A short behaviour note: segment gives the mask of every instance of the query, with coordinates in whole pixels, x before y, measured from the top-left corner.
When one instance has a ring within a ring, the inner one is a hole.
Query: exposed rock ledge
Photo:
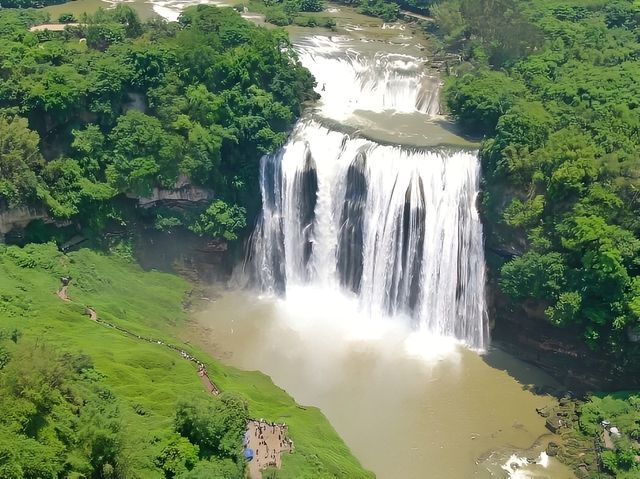
[[[191,203],[205,203],[211,201],[214,197],[214,193],[212,190],[191,184],[191,178],[181,174],[173,188],[168,189],[155,186],[151,195],[147,197],[138,197],[134,195],[127,195],[127,196],[138,200],[138,204],[143,208],[149,208],[155,206],[159,203],[188,204]]]
[[[24,229],[30,223],[35,220],[42,220],[46,223],[54,223],[59,226],[64,226],[71,223],[68,221],[60,221],[52,219],[42,206],[22,206],[10,209],[6,209],[0,206],[0,243],[3,243],[6,234],[14,230]]]

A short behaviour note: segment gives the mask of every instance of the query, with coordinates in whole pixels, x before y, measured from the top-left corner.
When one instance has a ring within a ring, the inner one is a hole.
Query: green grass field
[[[25,340],[44,342],[62,352],[84,353],[90,356],[97,371],[103,375],[105,382],[126,407],[121,411],[129,439],[128,447],[135,448],[137,458],[150,458],[148,465],[138,463],[138,468],[150,471],[145,477],[164,477],[152,464],[157,440],[171,431],[177,400],[206,395],[194,365],[164,346],[141,341],[89,320],[84,313],[84,305],[92,306],[101,318],[145,336],[157,338],[185,349],[206,363],[210,376],[223,391],[237,392],[246,398],[252,417],[287,423],[296,448],[295,454],[283,456],[283,466],[275,478],[357,478],[374,476],[363,469],[318,409],[299,407],[285,391],[275,386],[268,377],[258,372],[244,372],[224,365],[177,339],[178,332],[188,319],[181,303],[192,286],[177,276],[156,272],[146,272],[130,261],[116,255],[105,255],[86,249],[65,255],[50,245],[29,245],[23,249],[0,245],[0,329],[18,328]],[[68,291],[72,303],[65,303],[56,294],[62,276],[71,276],[72,281]]]

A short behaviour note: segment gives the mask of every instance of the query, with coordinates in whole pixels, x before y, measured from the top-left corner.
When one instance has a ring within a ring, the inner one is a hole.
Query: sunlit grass
[[[117,257],[104,255],[87,249],[65,255],[59,254],[53,245],[31,245],[28,250],[0,247],[0,327],[4,329],[19,328],[24,338],[49,343],[60,350],[88,354],[110,388],[126,406],[122,412],[130,446],[135,445],[137,457],[154,457],[154,440],[171,432],[175,404],[179,399],[206,395],[193,363],[183,360],[176,352],[158,344],[141,341],[89,320],[84,311],[84,304],[95,308],[101,318],[147,337],[157,338],[190,351],[206,363],[210,375],[221,389],[241,393],[247,399],[252,417],[288,423],[297,453],[283,457],[283,469],[277,473],[279,478],[372,477],[359,464],[318,409],[299,407],[285,391],[275,386],[267,376],[258,372],[244,372],[224,365],[178,339],[180,330],[188,320],[181,303],[192,286],[179,277],[159,272],[145,272],[137,266]],[[55,295],[61,276],[70,275],[72,280],[68,293],[73,302],[67,304]],[[154,477],[151,465],[148,477]]]

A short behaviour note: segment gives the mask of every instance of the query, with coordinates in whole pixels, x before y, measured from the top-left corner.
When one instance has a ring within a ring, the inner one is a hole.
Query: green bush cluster
[[[333,18],[320,15],[325,7],[323,0],[250,0],[249,2],[236,5],[236,9],[241,11],[247,8],[252,11],[264,14],[266,22],[279,26],[286,26],[294,24],[299,26],[308,27],[323,27],[333,29],[336,24]]]
[[[399,18],[401,9],[416,13],[423,15],[430,15],[434,8],[436,8],[442,3],[435,0],[340,0],[339,3],[357,7],[361,13],[368,15],[382,18],[385,22],[392,22]]]
[[[0,0],[0,8],[19,8],[23,9],[32,8],[39,8],[51,5],[57,4],[64,3],[64,0]]]

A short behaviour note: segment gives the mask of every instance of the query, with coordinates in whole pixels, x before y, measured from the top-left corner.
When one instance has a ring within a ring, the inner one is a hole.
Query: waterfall
[[[317,81],[316,91],[322,95],[324,104],[323,113],[344,118],[354,111],[361,110],[376,112],[392,111],[398,113],[409,113],[418,112],[433,116],[439,114],[439,89],[440,81],[437,76],[428,73],[424,67],[427,60],[400,53],[377,52],[372,56],[365,56],[345,45],[343,37],[328,37],[317,35],[308,38],[296,45],[301,63],[312,72]]]
[[[476,207],[479,185],[479,161],[473,152],[386,145],[329,128],[310,116],[298,122],[286,145],[275,154],[262,157],[260,176],[263,210],[252,237],[245,271],[263,291],[286,296],[288,289],[316,288],[317,294],[333,290],[352,297],[365,317],[405,321],[411,328],[435,335],[458,338],[473,348],[485,349],[488,337],[485,313],[484,285],[485,281],[482,229]],[[314,75],[321,98],[318,115],[347,125],[355,111],[382,113],[391,124],[395,114],[412,115],[422,122],[439,113],[439,79],[426,73],[425,60],[400,53],[372,51],[367,55],[351,48],[347,37],[309,36],[295,44],[301,61]]]
[[[263,212],[253,236],[250,266],[253,276],[265,292],[286,293],[287,286],[307,284],[346,290],[356,297],[362,309],[371,315],[398,318],[410,321],[413,327],[438,335],[457,337],[478,350],[486,346],[486,338],[482,228],[475,205],[479,184],[479,163],[474,153],[435,151],[381,145],[325,128],[315,121],[307,119],[299,123],[285,146],[277,154],[264,156],[261,163]]]

